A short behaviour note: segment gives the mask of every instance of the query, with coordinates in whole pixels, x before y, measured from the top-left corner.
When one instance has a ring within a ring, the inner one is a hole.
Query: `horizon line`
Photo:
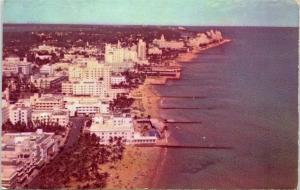
[[[152,26],[171,27],[271,27],[290,28],[299,28],[299,26],[293,26],[289,25],[285,26],[271,25],[180,25],[176,24],[172,25],[162,24],[127,24],[121,23],[123,24],[111,23],[35,23],[37,22],[30,23],[12,22],[2,22],[3,26],[6,25],[88,25],[107,26]]]

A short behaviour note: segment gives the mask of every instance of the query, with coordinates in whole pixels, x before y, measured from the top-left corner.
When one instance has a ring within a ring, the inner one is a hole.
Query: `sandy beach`
[[[158,105],[159,106],[160,97],[155,93],[152,85],[145,82],[145,84],[138,86],[140,87],[136,89],[131,93],[134,94],[134,95],[139,97],[138,99],[137,97],[133,105],[133,107],[139,108],[137,109],[140,110],[141,115],[145,116],[146,118],[149,114],[152,118],[160,118]]]
[[[115,163],[111,163],[101,166],[101,171],[108,171],[110,175],[107,182],[107,189],[111,189],[120,188],[124,189],[146,188],[150,188],[157,166],[160,162],[161,149],[156,147],[143,147],[127,146],[124,153],[124,157],[122,160]]]
[[[115,163],[110,163],[101,167],[102,171],[107,171],[110,175],[107,184],[107,189],[118,188],[123,188],[127,189],[138,188],[151,188],[151,184],[153,184],[155,179],[157,178],[158,172],[164,161],[164,153],[163,149],[156,147],[143,147],[127,146],[122,160]],[[151,83],[156,80],[155,78],[148,81],[146,80],[144,84],[135,89],[131,93],[131,97],[136,98],[131,108],[134,108],[134,114],[139,117],[146,117],[149,115],[153,118],[161,119],[159,112],[160,97],[155,91]],[[223,41],[220,43],[211,45],[210,47],[203,48],[199,48],[190,52],[179,55],[175,60],[176,64],[181,63],[188,62],[198,57],[200,52],[213,47],[219,46],[229,41]],[[159,84],[160,78],[157,78]]]
[[[158,147],[146,147],[126,146],[123,159],[115,163],[110,163],[105,165],[101,165],[100,167],[102,171],[107,171],[110,175],[107,182],[107,189],[111,189],[120,188],[124,189],[143,188],[150,188],[154,178],[157,172],[156,171],[161,161],[161,149]],[[138,116],[142,115],[146,117],[150,114],[152,118],[159,118],[159,109],[158,107],[160,98],[156,95],[153,89],[153,86],[145,83],[136,89],[131,92],[132,96],[136,97],[133,107],[137,108],[141,112]]]

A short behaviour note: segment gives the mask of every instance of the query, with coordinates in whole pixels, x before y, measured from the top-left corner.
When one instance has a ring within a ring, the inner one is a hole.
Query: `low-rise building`
[[[94,117],[91,125],[89,129],[89,132],[94,134],[98,136],[100,139],[100,143],[103,144],[109,144],[110,137],[111,138],[118,137],[122,137],[123,141],[127,144],[131,144],[134,137],[134,130],[132,118],[129,116],[106,116],[96,115],[98,116]]]
[[[70,116],[81,115],[95,115],[101,113],[105,114],[109,112],[109,103],[105,101],[103,101],[99,98],[95,97],[72,97],[68,96],[70,97],[64,97],[65,105],[66,109],[69,111],[70,115]]]
[[[33,111],[41,111],[59,109],[63,109],[64,107],[63,97],[61,96],[50,94],[44,94],[40,95],[38,94],[34,94],[34,95],[30,97],[30,101],[32,108]]]
[[[45,64],[46,65],[42,65],[40,68],[40,72],[39,70],[40,74],[48,75],[46,76],[52,76],[54,72],[53,67],[51,64]]]
[[[43,45],[39,45],[38,47],[32,49],[33,52],[46,52],[51,53],[57,51],[55,50],[59,48],[52,46],[44,44],[41,44]]]
[[[23,104],[13,104],[15,105],[11,105],[9,109],[9,120],[14,124],[18,123],[19,122],[27,124],[30,120],[31,116],[31,108]]]
[[[58,149],[58,145],[57,140],[54,135],[54,133],[44,133],[42,130],[38,129],[37,132],[15,133],[5,133],[2,137],[1,166],[2,179],[2,186],[6,188],[12,189],[16,188],[21,187],[26,183],[28,179],[32,178],[38,173],[34,171],[41,167],[41,166],[52,157]]]
[[[155,47],[149,47],[148,50],[148,54],[161,55],[162,54],[162,50],[157,47],[153,46]]]
[[[111,78],[111,85],[117,85],[123,83],[127,82],[126,81],[126,77],[121,75],[112,75]]]
[[[66,127],[69,123],[69,111],[66,109],[60,109],[60,110],[42,111],[33,111],[31,115],[31,119],[33,122],[35,124],[39,122],[51,122],[56,123],[62,126]]]
[[[67,80],[67,76],[62,75],[60,76],[47,76],[33,75],[35,76],[31,76],[31,81],[35,86],[36,87],[40,89],[61,89],[61,84],[62,86],[63,81]]]
[[[2,70],[3,74],[7,76],[11,76],[12,74],[16,74],[20,73],[26,75],[30,75],[31,73],[31,63],[26,61],[28,60],[25,58],[24,57],[22,62],[19,57],[9,57],[3,60]]]
[[[141,133],[134,130],[133,119],[128,115],[122,114],[124,115],[97,115],[93,118],[91,126],[87,130],[91,133],[95,134],[96,135],[100,138],[100,143],[103,144],[109,144],[109,142],[111,138],[120,137],[122,138],[124,143],[127,144],[155,144],[158,137],[155,133],[148,135],[141,135]]]
[[[180,49],[184,48],[184,44],[185,45],[183,41],[174,41],[176,40],[167,41],[164,37],[164,35],[162,35],[160,39],[155,39],[153,40],[153,44],[157,45],[160,48],[175,49]]]

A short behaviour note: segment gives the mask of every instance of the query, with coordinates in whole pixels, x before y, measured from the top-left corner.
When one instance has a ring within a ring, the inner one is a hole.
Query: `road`
[[[85,120],[87,120],[87,118],[83,117],[75,117],[70,119],[73,125],[69,133],[69,136],[62,152],[63,152],[74,145],[78,140],[80,136],[80,131],[84,124]]]

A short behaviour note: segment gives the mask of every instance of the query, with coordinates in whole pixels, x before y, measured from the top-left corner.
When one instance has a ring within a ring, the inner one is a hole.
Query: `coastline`
[[[104,165],[105,170],[109,170],[110,176],[107,185],[107,189],[116,188],[152,188],[155,182],[159,177],[159,170],[163,167],[164,163],[164,159],[168,149],[156,147],[140,147],[128,146],[125,151],[124,158],[120,161],[114,165],[116,169],[111,169]],[[131,92],[131,96],[135,98],[135,101],[133,107],[137,108],[140,111],[135,115],[147,117],[149,115],[153,118],[158,119],[162,121],[167,118],[162,118],[160,115],[160,111],[159,109],[161,98],[158,93],[154,88],[153,79],[149,81],[146,79],[145,83],[141,85],[136,89]],[[215,44],[212,44],[204,48],[198,48],[190,52],[185,53],[181,54],[174,60],[176,64],[180,65],[184,63],[187,63],[198,57],[201,52],[214,47],[217,47],[223,44],[232,41],[228,39],[224,39],[223,41]],[[163,77],[158,77],[157,80],[159,81]],[[157,83],[160,84],[166,84],[164,83]],[[167,79],[163,79],[166,81]]]

